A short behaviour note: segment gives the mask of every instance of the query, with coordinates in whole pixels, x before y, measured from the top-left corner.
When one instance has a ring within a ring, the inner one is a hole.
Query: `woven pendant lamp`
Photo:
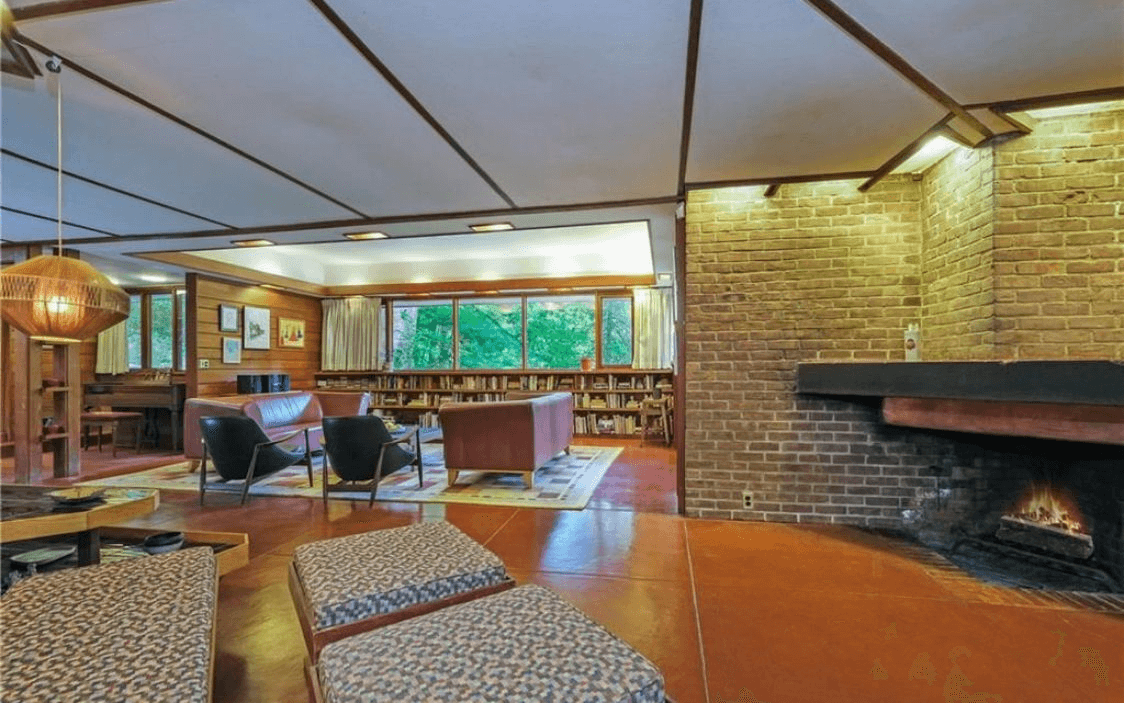
[[[58,344],[77,343],[89,338],[127,318],[129,314],[130,298],[125,292],[87,262],[59,255],[41,255],[0,271],[0,317],[33,339]],[[57,98],[57,218],[58,252],[62,252],[62,88],[60,75]],[[58,75],[61,70],[61,60],[53,56],[46,64],[47,69]]]

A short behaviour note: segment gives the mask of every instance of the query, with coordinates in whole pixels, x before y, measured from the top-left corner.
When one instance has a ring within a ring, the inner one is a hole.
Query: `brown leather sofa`
[[[573,437],[573,399],[571,393],[517,394],[509,393],[504,401],[472,403],[446,403],[439,408],[449,486],[455,482],[459,472],[467,470],[522,473],[527,487],[533,487],[533,472],[561,451],[568,451]]]
[[[326,416],[366,415],[370,402],[370,394],[365,392],[322,391],[295,391],[293,392],[196,398],[186,400],[184,411],[184,454],[186,458],[197,462],[203,458],[202,441],[199,425],[199,417],[216,416],[244,415],[254,419],[271,439],[307,427],[312,450],[319,450],[322,433],[321,420]],[[291,450],[303,445],[303,434],[296,436],[291,444],[282,445]]]

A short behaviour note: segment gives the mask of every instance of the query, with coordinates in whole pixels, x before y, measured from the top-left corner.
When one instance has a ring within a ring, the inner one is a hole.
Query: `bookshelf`
[[[315,374],[317,389],[365,391],[372,393],[372,409],[385,416],[425,427],[436,427],[438,422],[437,410],[445,402],[489,402],[503,400],[507,390],[571,392],[574,399],[574,435],[640,436],[640,406],[642,399],[673,394],[673,372],[668,369],[632,369],[622,368],[587,371],[567,370],[489,371],[462,370],[377,372],[373,371],[323,371]]]

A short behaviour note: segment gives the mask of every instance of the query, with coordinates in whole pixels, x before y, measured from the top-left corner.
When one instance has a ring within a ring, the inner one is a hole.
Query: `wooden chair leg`
[[[451,488],[455,483],[459,474],[459,470],[447,469],[447,485]]]
[[[241,505],[245,505],[248,495],[249,488],[253,481],[254,473],[258,456],[260,445],[255,445],[244,482],[241,499]]]
[[[381,477],[383,463],[387,446],[385,443],[381,448],[372,479],[371,491],[368,508],[372,508],[377,494],[378,483]]]
[[[416,462],[418,473],[419,485],[419,489],[424,486],[423,472],[424,474],[423,462],[420,444],[420,435],[415,435],[416,443]]]
[[[208,451],[205,441],[203,444],[203,457],[200,466],[200,506],[203,506],[206,482]]]
[[[327,453],[325,449],[322,460],[322,498],[325,509],[327,508],[329,491],[329,462]]]
[[[309,438],[309,433],[308,428],[304,428],[305,450],[305,458],[307,469],[310,488],[314,486],[313,473],[311,454],[311,448]]]

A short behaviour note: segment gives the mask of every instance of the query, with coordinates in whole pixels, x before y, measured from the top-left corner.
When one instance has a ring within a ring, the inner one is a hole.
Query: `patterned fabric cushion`
[[[0,599],[0,617],[3,623],[2,686],[4,703],[73,701],[119,703],[208,701],[212,670],[212,630],[215,616],[217,589],[215,560],[210,548],[200,547],[169,554],[43,574],[21,581]]]
[[[317,665],[325,703],[366,703],[412,701],[519,701],[523,703],[566,701],[589,703],[663,703],[664,685],[660,672],[644,657],[549,590],[538,586],[524,586],[344,639],[324,647]]]
[[[481,545],[447,522],[425,522],[419,524],[320,541],[300,546],[295,551],[294,562],[313,612],[313,630],[320,630],[399,610],[410,606],[501,583],[506,579],[506,571],[500,559]]]

